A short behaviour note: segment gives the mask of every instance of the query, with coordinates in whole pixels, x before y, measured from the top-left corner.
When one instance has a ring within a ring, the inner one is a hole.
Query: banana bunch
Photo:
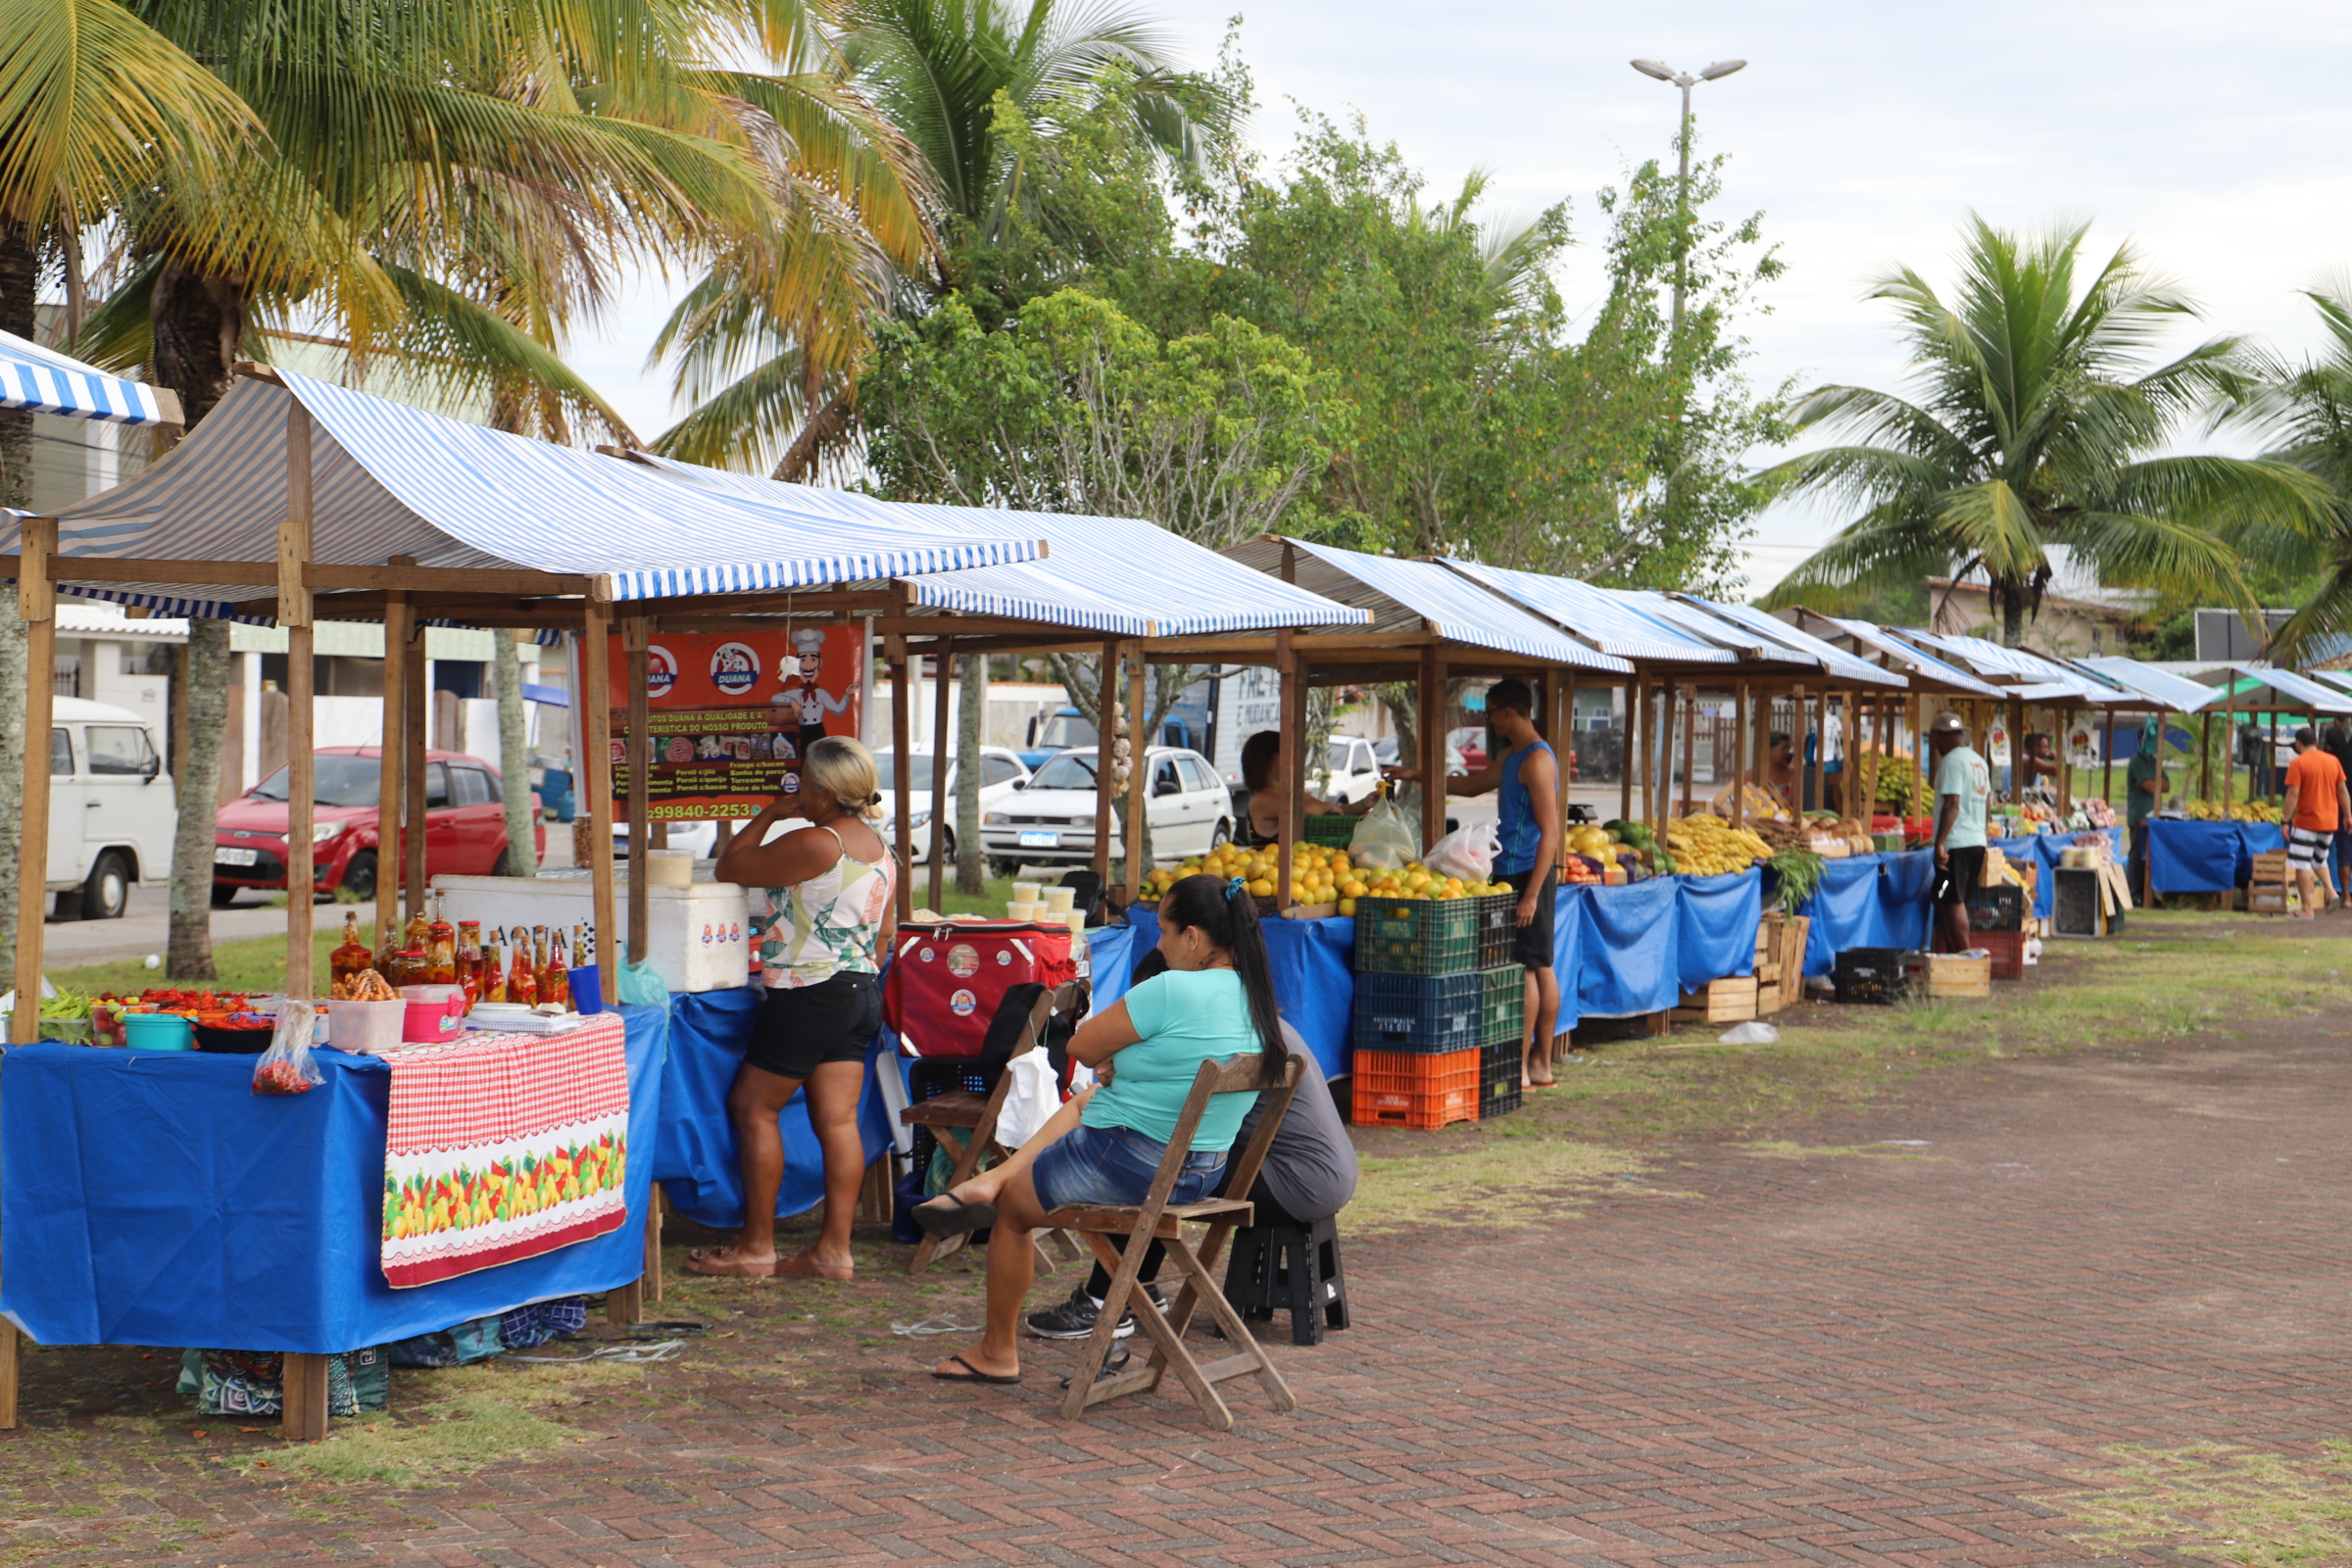
[[[1770,858],[1775,852],[1752,829],[1734,829],[1724,818],[1702,811],[1670,823],[1665,838],[1679,873],[1701,876],[1742,872],[1757,861]]]
[[[2281,806],[2276,802],[2232,802],[2226,818],[2221,801],[2207,799],[2189,801],[2184,808],[2188,819],[2202,821],[2232,820],[2236,821],[2278,823],[2282,820]]]

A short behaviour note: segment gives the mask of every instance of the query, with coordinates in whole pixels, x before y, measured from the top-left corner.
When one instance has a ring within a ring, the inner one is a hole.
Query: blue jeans
[[[1133,1205],[1145,1201],[1167,1146],[1132,1129],[1117,1127],[1099,1128],[1082,1125],[1041,1152],[1031,1167],[1032,1180],[1042,1205],[1049,1210],[1072,1204]],[[1221,1178],[1226,1152],[1195,1152],[1188,1155],[1168,1200],[1176,1204],[1197,1201],[1208,1194]]]

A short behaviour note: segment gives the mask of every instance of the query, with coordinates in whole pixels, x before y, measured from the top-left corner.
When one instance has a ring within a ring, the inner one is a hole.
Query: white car
[[[1326,766],[1309,775],[1309,789],[1328,803],[1352,805],[1376,793],[1381,780],[1381,764],[1369,740],[1351,736],[1334,736],[1329,740]]]
[[[668,823],[666,847],[673,850],[691,850],[697,860],[712,859],[716,852],[717,822],[709,820],[695,821],[672,821]],[[624,861],[628,858],[630,834],[628,823],[614,822],[612,830],[615,843],[615,858]]]
[[[910,854],[916,862],[928,861],[934,807],[932,752],[926,747],[910,747],[911,786],[908,799]],[[1031,775],[1015,752],[1004,747],[983,746],[980,808],[984,817],[1026,784]],[[881,786],[883,815],[880,830],[886,844],[896,844],[896,749],[885,749],[874,754]],[[943,853],[952,860],[956,851],[953,824],[958,779],[958,759],[952,753],[949,760],[944,809],[949,817]]]
[[[52,775],[45,885],[58,895],[58,918],[112,919],[124,915],[131,886],[169,884],[177,820],[175,792],[147,720],[127,710],[94,702],[61,697],[53,700],[50,747]]]
[[[993,867],[1002,873],[1027,866],[1046,868],[1091,866],[1096,834],[1096,752],[1078,750],[1055,755],[1001,805],[983,814],[983,844]],[[1189,748],[1152,748],[1147,752],[1147,808],[1155,861],[1168,865],[1231,840],[1233,829],[1231,796],[1206,759]]]

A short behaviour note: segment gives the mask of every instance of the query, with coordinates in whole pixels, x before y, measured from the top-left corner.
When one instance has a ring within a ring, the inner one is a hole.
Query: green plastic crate
[[[1491,968],[1507,956],[1516,929],[1516,898],[1506,894],[1446,901],[1368,896],[1357,902],[1355,964],[1358,971],[1433,975]]]
[[[1479,1038],[1482,1048],[1525,1039],[1525,969],[1516,963],[1483,970]]]
[[[1350,844],[1355,830],[1361,823],[1361,817],[1336,814],[1306,815],[1302,820],[1304,842],[1310,844],[1345,849]]]

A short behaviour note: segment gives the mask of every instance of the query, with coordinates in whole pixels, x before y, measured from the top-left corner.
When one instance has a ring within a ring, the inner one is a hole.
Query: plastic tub
[[[134,1050],[166,1052],[185,1052],[194,1050],[190,1020],[182,1016],[166,1013],[129,1013],[122,1016],[128,1048]]]
[[[1060,915],[1072,912],[1076,889],[1068,887],[1056,886],[1042,889],[1048,914]]]
[[[1011,888],[1011,902],[1018,904],[1036,903],[1041,899],[1042,885],[1034,882],[1014,882]]]
[[[267,1050],[273,1037],[273,1027],[233,1029],[215,1027],[198,1024],[194,1026],[195,1048],[201,1052],[228,1054],[258,1054]]]
[[[327,1005],[332,1041],[337,1049],[360,1054],[379,1054],[401,1046],[404,1021],[410,1003],[398,999],[388,1002],[360,1002],[330,1001]]]
[[[694,858],[690,850],[653,849],[647,853],[647,878],[649,886],[686,887],[692,885]]]

